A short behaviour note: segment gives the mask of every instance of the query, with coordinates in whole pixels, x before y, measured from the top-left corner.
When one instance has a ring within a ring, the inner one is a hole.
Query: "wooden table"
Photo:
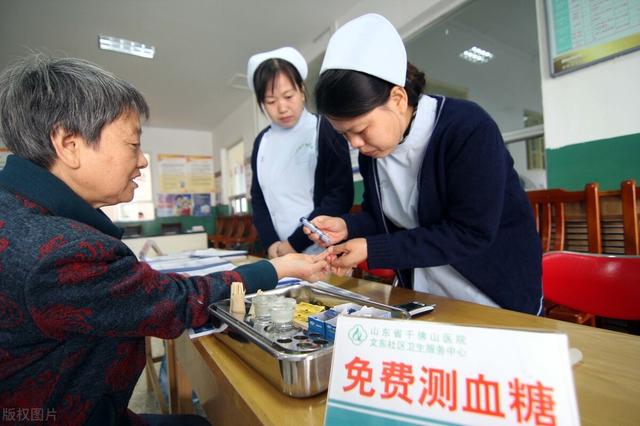
[[[511,327],[562,332],[569,336],[570,347],[579,348],[584,358],[573,370],[581,421],[585,425],[640,425],[640,337],[497,309],[464,302],[455,301],[386,285],[350,278],[332,277],[330,283],[368,296],[387,305],[417,300],[438,305],[433,313],[420,317],[418,320],[471,325]],[[213,425],[323,425],[327,392],[311,398],[299,399],[284,396],[222,343],[212,336],[206,336],[191,341],[186,333],[175,341],[175,368],[185,376],[177,379],[178,394],[189,395],[188,386],[193,386],[208,417]]]

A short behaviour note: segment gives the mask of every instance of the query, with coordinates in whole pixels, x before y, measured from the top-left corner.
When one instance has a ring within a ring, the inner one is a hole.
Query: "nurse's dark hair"
[[[149,116],[149,108],[141,93],[130,84],[90,62],[74,58],[58,58],[36,53],[19,60],[0,72],[0,138],[11,152],[49,170],[57,156],[51,141],[52,136],[59,128],[73,135],[79,135],[91,145],[97,147],[102,129],[126,113],[135,112],[145,119]]]
[[[318,113],[333,118],[352,118],[369,112],[387,102],[392,89],[395,85],[379,78],[359,71],[336,69],[330,69],[321,74],[315,88],[316,105]],[[407,93],[409,105],[415,108],[426,85],[425,74],[410,63],[407,63],[407,74],[404,88]]]
[[[296,67],[286,60],[278,58],[271,58],[261,63],[253,74],[253,84],[257,102],[261,110],[263,110],[263,105],[266,95],[267,88],[270,82],[272,88],[279,73],[282,73],[290,82],[293,85],[304,93],[305,89],[303,80]]]

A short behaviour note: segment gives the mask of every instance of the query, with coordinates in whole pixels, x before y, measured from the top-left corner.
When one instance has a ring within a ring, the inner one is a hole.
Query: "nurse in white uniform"
[[[405,47],[397,31],[389,21],[377,14],[367,14],[349,22],[335,32],[327,48],[315,92],[318,111],[360,151],[359,163],[364,185],[362,213],[337,217],[320,216],[310,221],[329,236],[334,246],[333,251],[338,257],[331,261],[335,272],[343,273],[366,259],[370,268],[395,268],[402,286],[416,290],[460,300],[537,314],[541,307],[541,250],[530,207],[496,123],[482,108],[472,102],[424,94],[425,75],[407,61]],[[309,234],[312,241],[320,242],[315,234]]]
[[[284,47],[275,50],[254,55],[249,59],[247,74],[249,87],[253,89],[259,106],[272,123],[256,137],[252,155],[253,176],[251,193],[253,220],[260,238],[270,258],[294,252],[315,253],[323,250],[307,239],[301,228],[300,217],[311,219],[319,215],[339,215],[347,212],[351,207],[353,199],[353,181],[347,142],[331,126],[328,121],[308,112],[305,107],[305,90],[303,81],[307,74],[307,63],[295,48]]]

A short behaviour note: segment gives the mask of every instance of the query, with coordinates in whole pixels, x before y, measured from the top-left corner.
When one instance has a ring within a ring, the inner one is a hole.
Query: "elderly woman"
[[[239,267],[232,271],[197,277],[158,273],[142,262],[120,241],[122,233],[98,208],[131,200],[141,168],[148,166],[140,148],[141,118],[148,117],[148,106],[140,93],[132,86],[92,64],[78,59],[58,59],[37,55],[25,59],[5,70],[0,77],[0,137],[12,153],[0,175],[0,406],[21,409],[37,408],[55,414],[55,422],[63,424],[129,424],[135,416],[127,410],[128,400],[144,366],[144,336],[176,338],[188,327],[200,326],[208,320],[207,307],[214,300],[229,296],[229,284],[241,280],[247,292],[273,288],[281,276],[296,276],[312,281],[322,276],[327,265],[322,254],[315,257],[296,254]],[[195,419],[181,418],[175,424],[187,424]]]

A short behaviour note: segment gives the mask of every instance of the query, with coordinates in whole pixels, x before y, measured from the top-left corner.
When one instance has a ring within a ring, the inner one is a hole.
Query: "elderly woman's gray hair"
[[[103,127],[129,111],[135,111],[144,119],[148,118],[149,112],[148,106],[141,93],[125,81],[87,61],[74,58],[57,58],[36,54],[22,59],[4,70],[0,75],[0,138],[14,154],[49,169],[57,156],[50,141],[52,133],[59,128],[82,137],[90,144],[97,144]]]

